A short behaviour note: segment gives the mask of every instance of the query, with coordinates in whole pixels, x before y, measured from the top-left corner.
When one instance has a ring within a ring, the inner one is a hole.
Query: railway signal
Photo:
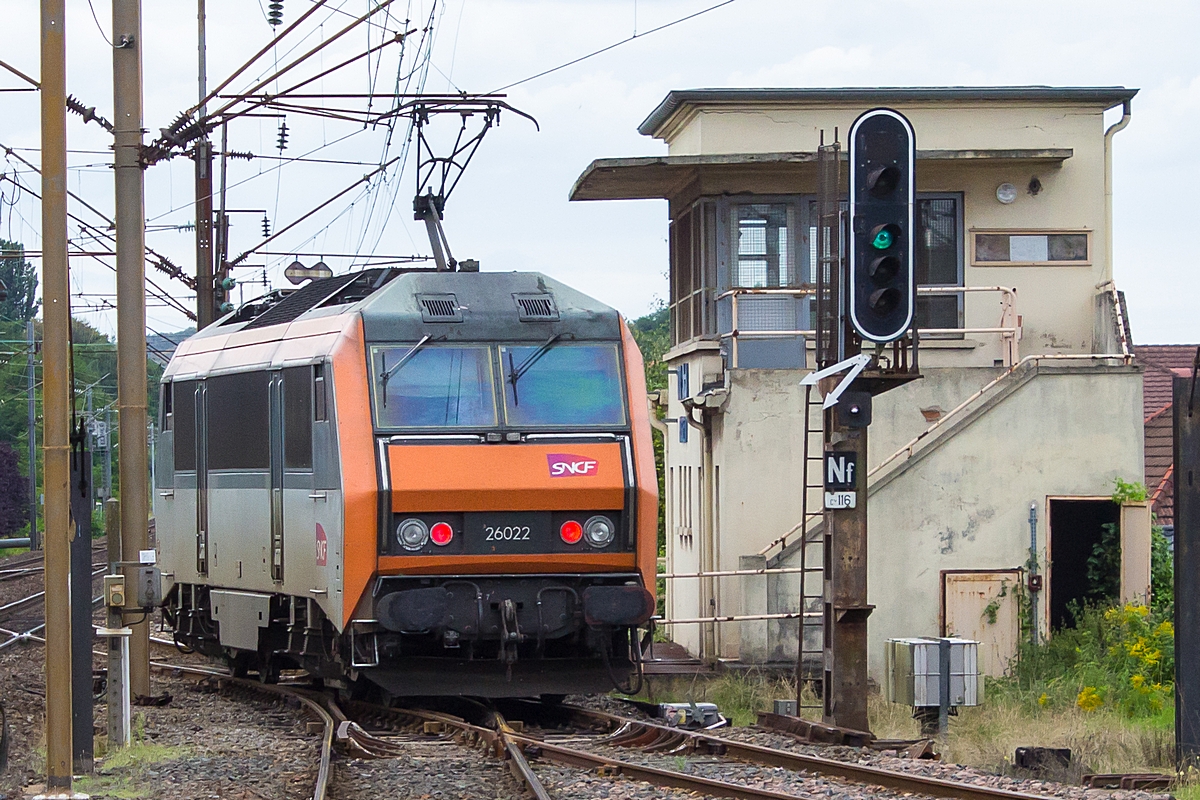
[[[888,109],[875,109],[861,114],[852,127],[850,137],[850,160],[851,164],[849,205],[851,218],[849,316],[855,330],[866,340],[886,342],[901,338],[911,327],[914,319],[915,291],[913,256],[913,223],[915,136],[908,120],[901,113]]]

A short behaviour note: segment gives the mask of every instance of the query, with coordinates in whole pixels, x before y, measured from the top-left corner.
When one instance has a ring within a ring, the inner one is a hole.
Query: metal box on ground
[[[937,707],[940,701],[940,684],[939,639],[927,637],[889,639],[885,643],[885,698],[892,702],[917,707]],[[957,707],[979,705],[980,699],[977,653],[979,644],[972,640],[949,638],[950,648],[950,705]]]

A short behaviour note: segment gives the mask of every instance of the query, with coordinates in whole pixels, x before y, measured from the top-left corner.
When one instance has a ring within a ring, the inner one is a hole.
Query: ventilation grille
[[[423,322],[462,322],[462,312],[454,294],[440,294],[438,295],[418,295],[418,299],[421,309]]]
[[[513,296],[518,308],[520,321],[559,320],[559,313],[552,295],[544,293],[533,293],[529,294],[514,294]]]

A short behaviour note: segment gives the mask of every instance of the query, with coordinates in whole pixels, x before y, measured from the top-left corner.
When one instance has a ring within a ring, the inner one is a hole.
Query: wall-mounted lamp
[[[1013,203],[1017,196],[1017,188],[1011,183],[1006,182],[999,185],[996,190],[996,197],[999,202],[1006,205]]]

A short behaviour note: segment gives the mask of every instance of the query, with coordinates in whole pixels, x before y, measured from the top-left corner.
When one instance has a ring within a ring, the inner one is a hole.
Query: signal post
[[[873,607],[868,601],[868,507],[867,456],[872,397],[918,377],[914,256],[915,134],[906,117],[891,109],[875,109],[862,114],[851,127],[848,230],[849,254],[828,276],[818,275],[818,294],[837,314],[818,324],[818,358],[824,368],[810,377],[819,381],[825,403],[823,476],[825,577],[823,702],[825,723],[868,732],[867,621]],[[849,370],[840,383],[833,376]],[[826,206],[836,197],[822,197]],[[836,178],[824,182],[836,188]]]

